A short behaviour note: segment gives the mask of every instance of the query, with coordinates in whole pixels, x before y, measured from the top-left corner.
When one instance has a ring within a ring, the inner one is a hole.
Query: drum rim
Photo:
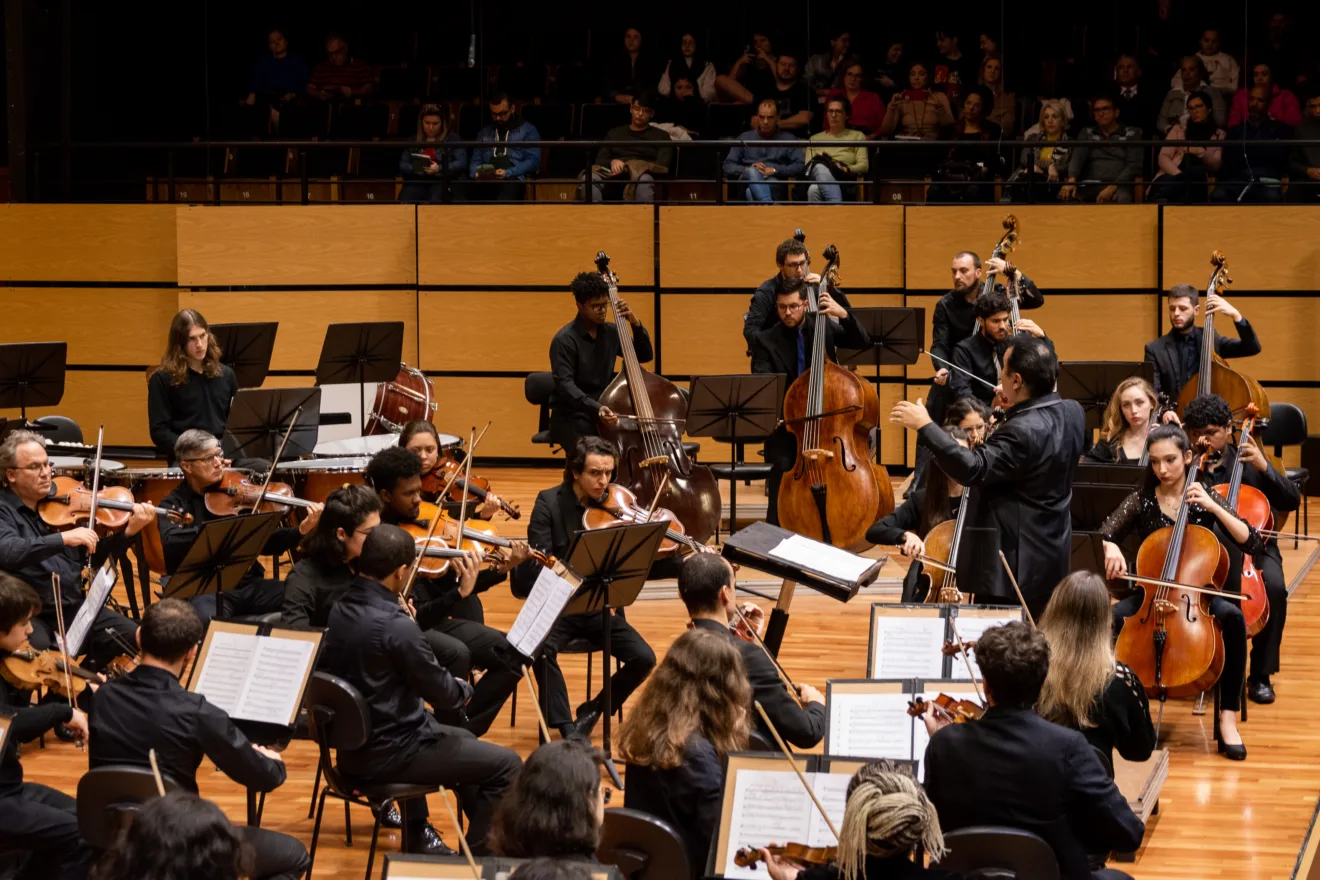
[[[364,473],[371,456],[340,456],[333,457],[306,459],[281,463],[275,466],[275,471],[299,474],[326,473]],[[342,465],[324,466],[328,461],[359,460],[363,463],[359,466],[348,466]]]
[[[171,474],[177,475],[177,479],[183,480],[184,474],[181,468],[126,468],[116,473],[128,476],[141,476],[148,479],[169,479],[174,477],[164,475]]]

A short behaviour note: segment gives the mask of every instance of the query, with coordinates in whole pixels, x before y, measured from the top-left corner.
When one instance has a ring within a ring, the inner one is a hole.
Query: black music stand
[[[1070,511],[1073,529],[1082,530],[1098,530],[1108,516],[1135,490],[1135,486],[1121,484],[1075,483],[1072,488]]]
[[[253,322],[218,324],[212,325],[210,331],[221,351],[221,362],[231,367],[235,372],[238,388],[260,388],[268,375],[278,322]]]
[[[1085,412],[1087,437],[1101,426],[1104,411],[1118,385],[1124,380],[1131,377],[1140,377],[1153,384],[1154,374],[1154,364],[1147,362],[1104,362],[1076,361],[1072,362],[1060,362],[1057,384],[1057,392],[1061,398],[1079,401]]]
[[[241,389],[234,397],[227,422],[224,441],[226,455],[233,459],[262,459],[272,464],[290,420],[297,414],[297,422],[283,451],[283,460],[310,456],[317,443],[321,388]]]
[[[625,608],[635,601],[645,582],[667,528],[667,523],[656,522],[576,532],[562,562],[580,578],[580,584],[561,612],[562,616],[599,613],[602,627],[603,726],[602,735],[606,766],[617,788],[624,789],[618,772],[612,761],[610,738],[611,716],[614,710],[609,669],[611,657],[611,610]]]
[[[170,577],[162,598],[178,598],[186,601],[210,593],[216,593],[216,620],[225,619],[222,597],[224,592],[235,589],[261,553],[267,542],[279,526],[281,513],[268,513],[226,517],[209,521],[202,524],[182,563]]]
[[[781,417],[787,375],[776,373],[709,376],[694,377],[691,385],[685,433],[693,437],[707,437],[730,443],[730,495],[729,532],[736,531],[736,506],[738,470],[746,464],[739,461],[744,443],[765,441],[774,433]]]
[[[1084,461],[1077,465],[1073,480],[1074,484],[1124,485],[1134,490],[1140,487],[1145,477],[1146,469],[1135,463],[1115,463]]]
[[[65,371],[67,359],[67,342],[36,342],[0,344],[0,409],[20,409],[22,427],[27,428],[26,408],[31,407],[55,406],[62,400],[65,384]]]
[[[401,322],[371,322],[330,324],[327,329],[316,371],[316,384],[360,384],[360,427],[362,435],[366,433],[365,404],[366,383],[389,382],[397,376],[401,365],[405,324]]]
[[[1085,571],[1093,572],[1103,576],[1105,572],[1105,565],[1103,543],[1103,536],[1098,531],[1073,531],[1071,538],[1070,572]]]
[[[837,353],[839,365],[872,365],[875,370],[874,380],[878,398],[882,382],[880,366],[909,366],[916,363],[924,345],[925,308],[882,307],[853,309],[852,313],[872,340],[868,347],[860,349],[839,349]],[[876,425],[876,464],[881,462],[881,425]]]

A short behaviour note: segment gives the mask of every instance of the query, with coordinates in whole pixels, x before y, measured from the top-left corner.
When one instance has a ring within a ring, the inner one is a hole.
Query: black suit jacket
[[[1199,369],[1190,376],[1180,377],[1180,367],[1178,357],[1176,331],[1172,330],[1145,346],[1145,361],[1155,365],[1154,386],[1157,394],[1166,394],[1176,399],[1184,383],[1198,373]],[[1215,334],[1215,352],[1222,358],[1248,357],[1261,353],[1261,345],[1251,325],[1245,319],[1240,323],[1234,324],[1239,336],[1238,340]],[[1198,326],[1192,329],[1191,334],[1198,349],[1201,344],[1203,328]]]
[[[1063,880],[1090,880],[1086,852],[1133,851],[1141,845],[1144,828],[1082,734],[1045,721],[1032,710],[992,707],[976,723],[944,727],[931,738],[925,754],[925,790],[936,807],[944,833],[983,824],[1020,828],[1045,838],[1057,855]]]
[[[799,375],[797,365],[796,328],[788,328],[780,322],[771,327],[756,334],[752,341],[752,359],[751,368],[753,373],[786,373],[786,390]],[[871,343],[869,337],[849,310],[848,318],[829,322],[826,329],[826,352],[829,360],[837,362],[837,347],[862,349]],[[803,327],[806,368],[810,369],[815,317],[808,317]]]
[[[561,558],[567,553],[574,533],[583,529],[582,518],[585,508],[578,500],[569,481],[565,480],[559,484],[538,493],[527,527],[527,540],[531,547]],[[510,575],[511,590],[514,596],[524,599],[529,595],[542,567],[539,562],[530,559],[514,568]]]

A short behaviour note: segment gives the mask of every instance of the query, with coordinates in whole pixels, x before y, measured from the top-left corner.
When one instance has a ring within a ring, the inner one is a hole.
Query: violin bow
[[[521,668],[524,679],[536,710],[539,725],[541,733],[547,743],[551,741],[547,724],[539,702],[539,695],[529,668],[525,663]]]
[[[763,707],[759,701],[754,701],[753,705],[771,733],[787,761],[801,782],[816,808],[837,842],[840,836],[838,831],[823,805],[810,785],[794,759],[794,754],[784,741]]]
[[[759,634],[735,602],[734,609],[738,617],[746,627],[756,643],[771,661],[782,680],[793,693],[801,695],[799,689],[773,654],[768,649]]]
[[[977,681],[967,651],[966,644],[962,639],[957,629],[956,620],[956,616],[951,614],[949,617],[949,622],[959,649],[962,658],[965,664],[978,698],[984,708],[986,704],[985,698],[980,685]]]
[[[1001,549],[999,555],[1004,568],[1007,574],[1011,584],[1033,629],[1037,629],[1036,622],[1032,614],[1025,601],[1015,577],[1007,561],[1006,556]]]
[[[663,493],[667,487],[670,475],[668,471],[666,471],[647,511],[646,520],[647,523],[651,522],[655,510]]]
[[[453,806],[449,800],[448,791],[445,787],[441,786],[438,791],[454,826],[463,854],[473,874],[474,880],[481,880],[481,871],[472,854],[456,813]]]
[[[463,531],[466,525],[469,493],[465,489],[462,494],[456,543],[456,547],[461,550],[463,541]],[[464,460],[464,486],[470,484],[473,452],[477,444],[476,429],[473,425],[469,435],[469,451]],[[437,506],[437,514],[443,509]],[[483,429],[482,437],[486,431]],[[489,427],[490,421],[485,427]],[[443,499],[443,495],[438,497]],[[441,518],[437,515],[437,519]]]
[[[407,610],[407,601],[419,570],[421,562],[425,554],[425,549],[429,544],[441,519],[439,505],[437,511],[430,524],[420,552],[416,554],[406,582],[399,595],[400,604]],[[450,476],[439,497],[443,498],[450,488],[458,478],[459,474],[456,472]]]
[[[70,709],[75,709],[70,670],[71,663],[67,648],[65,622],[62,607],[60,586],[60,576],[56,573],[51,573],[58,637],[58,642],[62,665],[62,672],[66,690],[66,695]],[[84,749],[83,742],[78,742],[80,750]]]
[[[162,775],[159,768],[155,749],[153,748],[148,751],[148,756],[158,794],[163,798],[166,794],[166,790]]]
[[[252,513],[258,513],[266,495],[268,487],[273,477],[274,471],[278,464],[287,443],[295,426],[302,410],[300,405],[295,411],[282,438],[274,459],[259,492],[255,503],[252,509]]]
[[[96,453],[93,468],[93,482],[91,490],[90,509],[87,527],[95,531],[98,512],[98,499],[103,449],[104,425],[99,425]],[[94,552],[90,547],[87,551],[82,575],[84,591],[89,587],[92,576],[91,565]],[[57,591],[56,597],[59,604]]]

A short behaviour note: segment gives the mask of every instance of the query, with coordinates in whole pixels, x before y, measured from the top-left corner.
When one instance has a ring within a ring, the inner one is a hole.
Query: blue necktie
[[[800,375],[806,370],[806,358],[803,328],[799,325],[796,338],[797,368],[797,374]]]

